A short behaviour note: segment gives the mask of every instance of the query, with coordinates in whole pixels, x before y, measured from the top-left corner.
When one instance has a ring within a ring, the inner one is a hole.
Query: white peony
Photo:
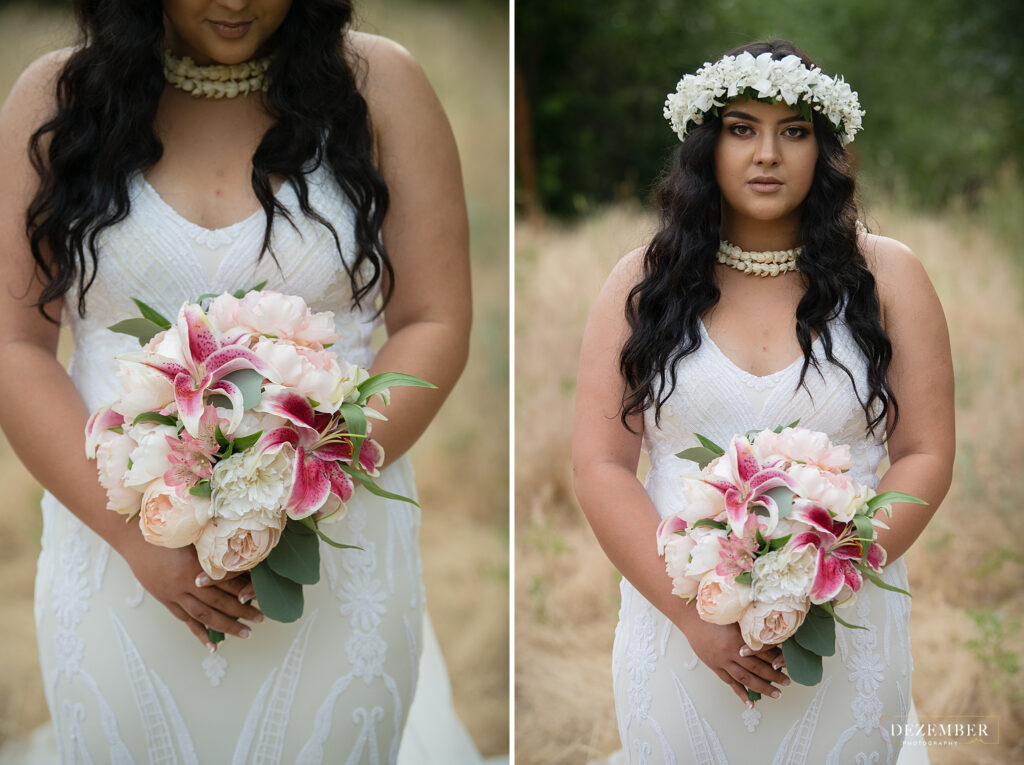
[[[761,556],[754,561],[752,572],[752,592],[755,600],[762,603],[773,603],[784,598],[806,598],[814,580],[817,564],[816,548],[812,545],[807,545],[798,553],[792,552],[788,546]]]
[[[713,569],[721,562],[720,551],[721,542],[727,535],[727,531],[706,527],[699,527],[689,532],[688,536],[693,538],[695,545],[690,555],[690,562],[685,572],[687,576],[699,579],[707,572]]]
[[[293,483],[295,455],[294,448],[287,444],[275,453],[259,454],[254,448],[223,460],[216,465],[211,479],[213,517],[235,521],[249,517],[259,517],[268,522],[280,516],[288,499]]]

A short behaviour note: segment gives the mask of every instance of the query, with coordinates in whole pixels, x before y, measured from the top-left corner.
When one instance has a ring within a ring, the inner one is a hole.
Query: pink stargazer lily
[[[234,432],[244,413],[242,392],[233,382],[223,379],[231,373],[244,369],[252,369],[266,376],[272,375],[269,368],[260,358],[240,343],[246,336],[221,337],[211,325],[202,309],[197,304],[185,304],[179,312],[176,328],[180,338],[184,364],[159,354],[143,351],[121,355],[119,359],[145,365],[165,375],[173,384],[178,415],[189,434],[198,438],[200,418],[204,410],[204,394],[217,393],[224,395],[230,400],[233,410],[228,432]]]
[[[341,468],[339,463],[351,464],[353,456],[352,439],[337,415],[315,412],[306,398],[292,391],[285,390],[266,394],[257,409],[279,416],[293,424],[276,428],[264,434],[256,446],[262,452],[280,449],[286,443],[295,447],[295,466],[292,490],[286,505],[286,511],[289,517],[299,520],[313,514],[325,504],[329,495],[333,494],[343,503],[351,498],[354,488],[353,479]],[[374,440],[365,438],[361,447],[358,463],[363,472],[371,476],[378,475],[384,452]]]
[[[96,450],[103,437],[104,433],[111,428],[123,426],[125,417],[114,411],[110,405],[98,408],[88,419],[85,431],[86,441],[86,454],[89,459],[94,459],[96,455]]]
[[[794,552],[798,552],[809,545],[817,548],[817,565],[815,578],[810,591],[810,602],[817,604],[828,602],[837,596],[846,584],[856,593],[862,585],[862,576],[853,563],[862,557],[862,550],[855,524],[835,520],[824,507],[813,506],[793,512],[790,518],[809,525],[811,529],[794,536],[789,544]],[[875,571],[880,571],[886,560],[885,550],[877,542],[872,542],[868,550],[867,565]]]
[[[714,475],[703,480],[723,494],[726,504],[726,515],[732,532],[739,537],[743,535],[751,505],[763,506],[769,511],[769,519],[764,532],[771,533],[778,521],[778,508],[774,500],[764,492],[782,486],[794,488],[792,481],[786,473],[772,464],[760,465],[747,438],[734,438],[718,466],[725,468],[725,476]]]

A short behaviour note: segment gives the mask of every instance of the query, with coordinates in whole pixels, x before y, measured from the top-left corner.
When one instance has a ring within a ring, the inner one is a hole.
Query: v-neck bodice
[[[349,278],[329,229],[303,214],[291,183],[285,183],[275,197],[290,213],[294,226],[278,214],[274,221],[270,252],[261,254],[265,224],[262,210],[228,227],[209,230],[184,218],[158,194],[139,172],[129,179],[130,214],[122,221],[100,232],[97,239],[98,266],[95,279],[86,296],[86,317],[77,315],[77,290],[65,296],[64,322],[71,327],[75,346],[69,370],[90,411],[118,396],[115,355],[139,348],[132,337],[111,332],[107,327],[138,312],[130,298],[139,298],[173,320],[182,304],[201,295],[249,287],[266,280],[268,289],[302,296],[315,311],[334,311],[336,328],[344,335],[334,349],[352,362],[367,366],[372,362],[371,336],[378,321],[374,316],[376,292],[354,308]],[[335,227],[346,263],[352,264],[355,256],[354,210],[327,168],[321,167],[306,176],[311,206]]]
[[[799,420],[801,426],[827,433],[834,442],[849,444],[856,465],[851,474],[859,481],[876,485],[875,471],[884,452],[880,437],[866,433],[866,418],[858,398],[867,398],[867,362],[842,318],[830,322],[833,355],[854,375],[857,391],[845,371],[825,359],[820,337],[811,346],[821,372],[809,366],[803,386],[798,386],[803,357],[769,376],[755,376],[737,366],[711,339],[701,324],[701,347],[678,362],[676,369],[677,385],[662,408],[659,423],[655,424],[653,409],[645,413],[644,446],[652,461],[647,480],[648,491],[663,517],[679,508],[679,476],[696,471],[696,465],[673,455],[698,443],[694,433],[699,433],[724,446],[732,436],[755,429],[772,428]]]

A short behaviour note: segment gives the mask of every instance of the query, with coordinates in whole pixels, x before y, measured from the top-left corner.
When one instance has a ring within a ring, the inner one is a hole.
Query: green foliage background
[[[583,212],[595,204],[637,195],[645,200],[676,141],[661,115],[664,99],[680,77],[728,49],[753,40],[780,37],[792,40],[828,73],[841,73],[857,92],[866,111],[865,128],[850,149],[874,190],[906,195],[908,202],[936,208],[956,197],[972,204],[1002,167],[1019,167],[1024,151],[1019,133],[1024,120],[1024,42],[1024,4],[1018,0],[895,2],[888,0],[647,0],[588,0],[516,0],[516,65],[528,107],[538,199],[543,210],[563,217]]]

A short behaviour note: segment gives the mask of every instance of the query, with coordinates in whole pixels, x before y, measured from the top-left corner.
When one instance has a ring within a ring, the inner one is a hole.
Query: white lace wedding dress
[[[424,598],[418,542],[420,511],[408,503],[384,500],[358,489],[345,519],[331,529],[335,538],[364,550],[337,550],[322,544],[321,583],[306,587],[304,616],[292,625],[269,621],[255,626],[249,639],[228,638],[214,655],[208,654],[185,627],[138,584],[124,560],[47,492],[42,503],[44,525],[34,596],[42,674],[61,763],[382,763],[479,762],[478,755],[452,708],[443,663],[427,621],[428,664],[433,680],[410,723],[412,744],[399,749],[416,686],[424,631]],[[230,227],[210,231],[181,218],[138,173],[131,181],[132,210],[126,220],[100,234],[98,275],[88,294],[86,318],[65,310],[76,343],[69,370],[90,411],[118,396],[114,356],[139,347],[134,339],[105,328],[135,313],[130,297],[138,297],[171,318],[183,302],[203,294],[248,287],[267,279],[268,288],[303,296],[314,310],[332,310],[343,337],[334,350],[364,367],[371,364],[372,309],[352,310],[349,281],[327,228],[302,216],[293,186],[284,184],[277,197],[292,213],[295,227],[276,217],[272,244],[281,268],[267,255],[257,264],[265,222],[262,211]],[[323,168],[309,176],[311,205],[335,225],[345,253],[353,252],[353,210]],[[392,492],[415,497],[412,467],[405,456],[383,471],[379,483]]]
[[[911,700],[912,665],[909,634],[909,598],[866,583],[843,618],[868,629],[852,630],[837,626],[835,656],[824,658],[822,683],[809,688],[795,683],[782,689],[780,700],[765,697],[748,711],[733,692],[697,658],[682,633],[623,579],[621,608],[612,655],[616,715],[627,763],[820,765],[896,763],[901,746],[880,743],[880,715],[907,715]],[[701,324],[702,346],[679,363],[677,387],[663,408],[658,428],[650,411],[645,418],[644,444],[652,462],[645,487],[663,518],[680,505],[678,476],[698,469],[673,455],[697,443],[693,433],[700,433],[723,445],[735,434],[799,421],[801,426],[828,433],[834,442],[849,444],[857,466],[850,473],[861,482],[877,485],[876,469],[885,452],[878,440],[865,435],[865,417],[847,374],[825,360],[820,338],[813,346],[822,371],[808,370],[805,389],[796,390],[802,358],[771,376],[757,377],[737,368],[713,342]],[[838,319],[830,324],[834,354],[854,375],[863,396],[866,387],[866,364],[847,327]],[[885,567],[882,580],[905,589],[908,581],[902,558]]]

